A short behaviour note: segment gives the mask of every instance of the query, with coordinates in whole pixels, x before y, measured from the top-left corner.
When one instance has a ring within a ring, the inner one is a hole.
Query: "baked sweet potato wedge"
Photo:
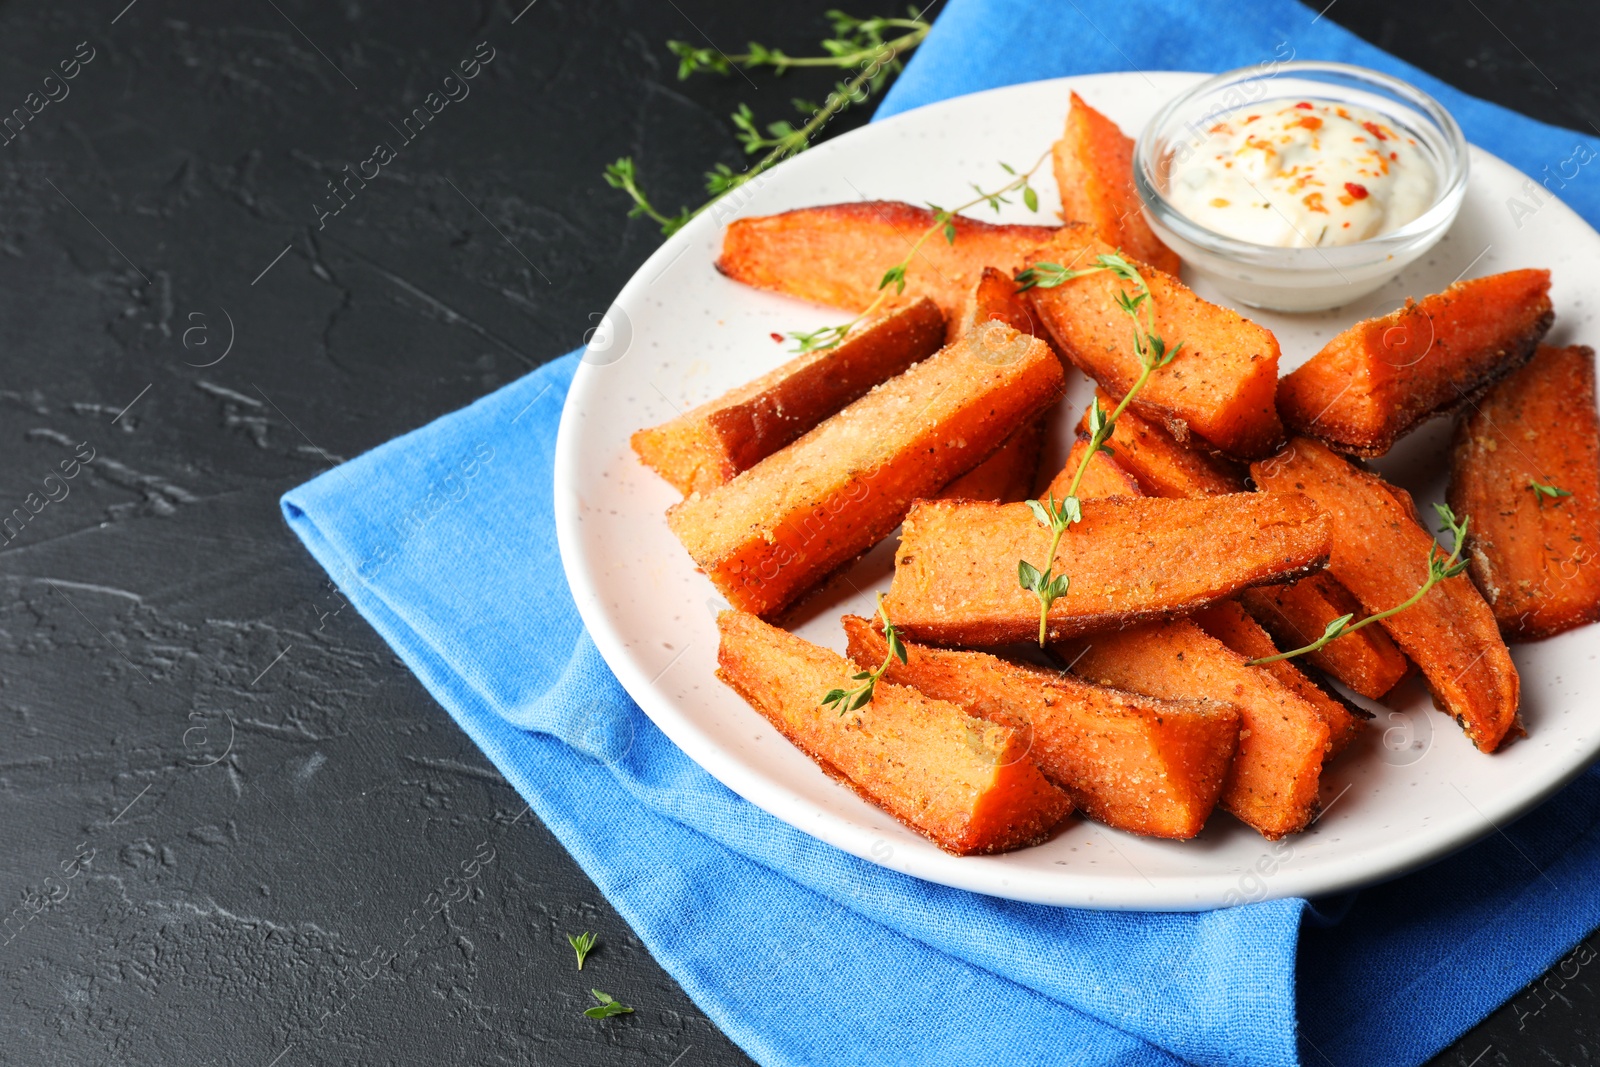
[[[1114,455],[1099,450],[1091,459],[1077,490],[1079,500],[1102,499],[1122,496],[1135,497],[1144,495],[1137,480],[1118,462]],[[1069,495],[1077,471],[1089,446],[1090,436],[1079,433],[1063,467],[1036,499],[1042,500],[1053,499],[1059,502]]]
[[[1329,731],[1318,710],[1264,668],[1247,666],[1244,657],[1209,635],[1191,620],[1182,619],[1087,636],[1061,644],[1059,650],[1075,674],[1091,682],[1168,699],[1212,698],[1237,705],[1241,716],[1240,743],[1222,791],[1221,806],[1271,840],[1305,829],[1317,812],[1319,778],[1328,747]]]
[[[950,853],[964,855],[1000,852],[1038,842],[1071,811],[1071,801],[1027,759],[1029,739],[1022,731],[971,717],[957,705],[928,697],[911,688],[879,681],[871,701],[856,711],[841,713],[820,703],[828,690],[854,687],[851,675],[861,669],[842,657],[740,611],[720,612],[719,677],[825,771]]]
[[[1330,759],[1345,749],[1365,728],[1370,715],[1323,689],[1291,660],[1277,660],[1260,667],[1272,673],[1279,683],[1294,692],[1315,708],[1330,731],[1326,759]],[[1235,652],[1249,659],[1269,657],[1279,652],[1268,633],[1252,619],[1237,600],[1217,603],[1196,613],[1192,618],[1205,632]]]
[[[1160,424],[1144,418],[1130,407],[1117,419],[1110,445],[1117,463],[1137,479],[1145,495],[1172,498],[1188,498],[1246,492],[1244,467],[1220,454],[1180,443]],[[1096,400],[1107,413],[1113,411],[1117,402],[1103,391],[1097,391]],[[1087,410],[1079,426],[1079,433],[1089,433]]]
[[[853,312],[866,308],[878,295],[884,272],[907,255],[915,241],[936,222],[931,210],[896,201],[864,201],[805,208],[770,216],[739,219],[728,225],[717,267],[724,275],[742,283]],[[957,321],[985,266],[1013,273],[1029,251],[1045,243],[1055,231],[1052,227],[994,224],[957,215],[954,243],[938,235],[923,243],[907,273],[906,297],[926,296],[934,300],[952,323]]]
[[[1254,584],[1297,576],[1322,567],[1330,550],[1329,527],[1314,503],[1273,494],[1240,494],[1196,500],[1128,498],[1093,501],[1083,507],[1083,519],[1062,539],[1053,564],[1055,573],[1070,576],[1070,590],[1053,604],[1048,617],[1048,636],[1053,639],[1188,612]],[[1018,583],[1018,562],[1025,559],[1042,571],[1052,536],[1025,504],[918,501],[906,516],[886,607],[897,626],[912,638],[934,644],[979,647],[1039,639],[1039,601]]]
[[[991,321],[859,399],[797,441],[710,492],[693,494],[668,510],[668,523],[698,565],[734,607],[765,617],[774,616],[832,572],[893,532],[913,500],[931,495],[991,453],[1016,428],[1060,397],[1063,387],[1063,370],[1048,345]]]
[[[1445,413],[1477,397],[1494,382],[1524,364],[1553,321],[1548,270],[1517,270],[1453,284],[1445,291],[1411,302],[1389,315],[1362,321],[1333,338],[1315,357],[1283,379],[1278,388],[1278,408],[1285,424],[1294,432],[1317,439],[1339,451],[1363,457],[1385,454],[1396,439],[1427,419]]]
[[[659,426],[633,433],[630,443],[640,459],[685,495],[715,488],[782,448],[871,389],[939,350],[945,338],[945,318],[932,301],[921,299],[899,307],[857,328],[835,349],[805,353],[752,381]]]
[[[1284,437],[1274,401],[1278,378],[1279,344],[1271,332],[1228,309],[1203,300],[1172,276],[1147,266],[1140,269],[1150,289],[1155,333],[1170,346],[1184,345],[1172,362],[1155,372],[1130,406],[1150,419],[1161,422],[1180,442],[1195,436],[1235,458],[1249,459],[1269,454]],[[1128,318],[1117,306],[1116,297],[1127,285],[1108,272],[1096,272],[1050,288],[1032,288],[1026,292],[1061,353],[1119,400],[1133,385],[1141,370]],[[1085,224],[1069,224],[1028,257],[1029,264],[1054,263],[1074,270],[1092,266],[1098,256],[1116,251]]]
[[[1318,442],[1295,437],[1278,457],[1252,465],[1254,481],[1269,494],[1300,493],[1311,498],[1328,514],[1333,532],[1329,572],[1358,599],[1366,613],[1381,612],[1405,601],[1427,580],[1434,538],[1420,525],[1410,496]],[[1469,739],[1483,752],[1494,752],[1507,737],[1523,733],[1518,715],[1520,681],[1491,609],[1465,573],[1440,581],[1419,603],[1379,623],[1419,668],[1437,704],[1461,724]]]
[[[1541,346],[1531,361],[1495,386],[1457,426],[1449,500],[1458,515],[1470,516],[1468,539],[1469,572],[1492,609],[1504,636],[1515,641],[1542,638],[1600,619],[1600,559],[1595,558],[1600,537],[1600,418],[1596,411],[1594,351],[1588,348]]]
[[[1288,583],[1253,588],[1240,594],[1239,599],[1251,616],[1265,629],[1282,652],[1307,646],[1322,636],[1330,622],[1348,613],[1361,613],[1361,606],[1354,596],[1325,571]],[[1369,626],[1340,638],[1305,656],[1306,662],[1333,677],[1360,695],[1376,701],[1389,692],[1408,674],[1412,666],[1381,627]]]
[[[929,697],[955,703],[975,717],[1009,727],[1032,739],[1028,757],[1072,798],[1075,807],[1096,820],[1131,833],[1174,839],[1195,837],[1215,806],[1238,741],[1239,713],[1233,705],[1207,700],[1164,700],[1089,684],[1063,672],[1009,662],[983,652],[941,649],[906,642],[907,662],[891,661],[886,680],[913,687]],[[887,648],[883,636],[865,618],[845,616],[843,622],[852,661],[877,664],[886,660]]]
[[[939,499],[965,499],[1012,502],[1028,499],[1038,473],[1039,461],[1046,436],[1048,409],[1026,422],[1011,434],[992,455],[947,485],[935,496]]]
[[[1087,223],[1109,244],[1122,249],[1125,254],[1176,276],[1181,265],[1177,254],[1158,240],[1145,221],[1133,177],[1133,142],[1114,122],[1088,105],[1073,91],[1063,137],[1053,145],[1053,166],[1062,201],[1062,220]]]

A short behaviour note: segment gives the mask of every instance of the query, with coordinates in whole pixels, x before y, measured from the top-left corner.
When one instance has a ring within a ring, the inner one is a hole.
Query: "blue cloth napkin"
[[[1104,913],[1018,904],[922,883],[840,853],[780,823],[728,791],[679,752],[629,700],[582,629],[563,577],[553,528],[551,475],[556,425],[578,359],[575,353],[285,495],[285,519],[331,577],[522,795],[705,1013],[763,1065],[825,1064],[1406,1065],[1423,1062],[1561,957],[1600,921],[1600,774],[1589,772],[1536,812],[1453,858],[1406,878],[1334,901],[1285,900],[1202,914]],[[1372,48],[1290,0],[1232,0],[1227,5],[1177,0],[1070,0],[1065,7],[1019,0],[954,0],[880,109],[880,115],[995,85],[1068,74],[1131,69],[1220,70],[1282,56],[1282,41],[1300,58],[1337,58],[1394,71],[1435,92],[1459,117],[1470,138],[1534,174],[1569,158],[1581,139],[1465,96]],[[1579,180],[1560,193],[1591,220],[1600,220],[1600,192]],[[643,1009],[649,1002],[620,988],[609,991]]]

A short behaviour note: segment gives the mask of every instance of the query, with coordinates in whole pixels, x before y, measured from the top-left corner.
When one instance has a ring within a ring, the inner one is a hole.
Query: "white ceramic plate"
[[[1196,841],[1140,839],[1076,817],[1044,845],[996,857],[951,857],[834,782],[714,676],[720,597],[669,532],[662,515],[677,494],[632,457],[627,437],[792,358],[770,335],[836,322],[840,313],[736,285],[712,269],[727,219],[860,198],[963,203],[973,180],[990,189],[1006,180],[996,161],[1026,168],[1059,135],[1071,88],[1131,132],[1200,74],[1102,74],[1020,85],[941,102],[844,135],[785,163],[666,242],[626,285],[590,347],[566,403],[557,447],[554,490],[560,549],[573,595],[599,650],[642,709],[690,757],[734,791],[792,826],[862,858],[933,882],[1019,900],[1105,909],[1194,910],[1274,897],[1323,894],[1393,877],[1490,833],[1553,792],[1590,763],[1600,743],[1595,629],[1587,628],[1515,649],[1529,735],[1495,756],[1480,755],[1414,683],[1402,688],[1395,709],[1369,705],[1379,715],[1363,741],[1336,761],[1322,777],[1323,817],[1306,832],[1273,845],[1220,811]],[[1287,373],[1347,324],[1470,276],[1523,267],[1550,267],[1558,321],[1551,339],[1600,345],[1591,317],[1600,300],[1600,236],[1567,207],[1550,199],[1517,222],[1508,201],[1534,206],[1514,168],[1475,148],[1470,189],[1458,222],[1443,242],[1384,290],[1340,311],[1292,316],[1246,311],[1278,334]],[[871,614],[874,590],[888,587],[894,546],[892,537],[806,606],[797,633],[842,651],[841,613]],[[1377,466],[1425,502],[1442,498],[1450,423],[1438,419],[1407,438]],[[1092,395],[1087,380],[1073,374],[1053,461],[1059,466],[1067,433]],[[1039,216],[1013,204],[1001,220],[1051,222],[1058,202],[1047,164],[1036,183],[1042,199]]]

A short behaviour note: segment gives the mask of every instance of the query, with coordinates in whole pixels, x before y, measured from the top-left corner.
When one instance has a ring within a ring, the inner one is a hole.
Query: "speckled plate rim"
[[[593,338],[568,394],[556,445],[554,485],[557,533],[564,569],[581,616],[603,657],[641,708],[691,759],[736,793],[799,830],[857,856],[930,882],[1016,900],[1102,909],[1197,910],[1278,897],[1321,895],[1370,884],[1413,870],[1489,834],[1556,791],[1600,754],[1600,731],[1583,699],[1600,689],[1593,627],[1516,649],[1531,735],[1491,758],[1477,753],[1416,687],[1392,709],[1367,704],[1382,717],[1363,741],[1324,772],[1322,818],[1305,833],[1271,844],[1220,812],[1191,843],[1136,838],[1075,817],[1046,844],[1001,856],[952,858],[827,777],[714,677],[716,593],[667,531],[661,513],[677,496],[632,459],[627,434],[670,417],[679,406],[698,402],[789,358],[768,334],[823,323],[838,314],[733,284],[710,268],[728,218],[870,196],[957,203],[968,179],[994,180],[996,158],[1025,165],[1056,136],[1070,89],[1132,131],[1166,99],[1206,75],[1149,72],[1072,77],[1005,87],[929,105],[843,135],[784,164],[666,241],[624,287]],[[1531,215],[1510,210],[1525,176],[1475,147],[1468,201],[1450,237],[1388,287],[1342,311],[1289,317],[1241,309],[1278,332],[1289,370],[1346,323],[1396,307],[1405,294],[1435,291],[1460,276],[1528,266],[1552,267],[1558,322],[1552,341],[1597,341],[1591,309],[1600,308],[1600,236],[1564,204],[1548,198]],[[845,610],[868,613],[873,589],[887,585],[893,538],[856,565],[846,590],[836,583],[809,605],[797,633],[842,648],[836,617]],[[1437,463],[1449,436],[1443,421],[1417,433],[1377,466],[1425,500],[1442,495]],[[1039,217],[1010,206],[1003,221],[1046,221],[1058,198],[1047,172],[1036,181],[1046,208]],[[1090,391],[1075,381],[1056,429],[1058,450]]]

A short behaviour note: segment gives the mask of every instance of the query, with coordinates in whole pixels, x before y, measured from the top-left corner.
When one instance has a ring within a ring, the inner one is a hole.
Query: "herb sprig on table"
[[[903,665],[908,662],[907,653],[896,628],[892,622],[883,604],[884,594],[879,593],[877,607],[878,613],[884,624],[884,633],[887,649],[884,661],[876,670],[860,672],[852,675],[852,680],[862,683],[848,690],[838,688],[828,691],[820,704],[824,707],[836,707],[840,715],[856,710],[871,701],[877,683],[897,657]]]
[[[1071,576],[1054,574],[1055,553],[1067,529],[1082,520],[1081,502],[1077,494],[1090,462],[1098,452],[1112,452],[1106,443],[1112,437],[1116,421],[1148,381],[1154,371],[1171,363],[1181,350],[1183,341],[1170,346],[1154,332],[1154,312],[1149,286],[1136,267],[1119,252],[1098,255],[1091,266],[1074,270],[1053,262],[1039,262],[1015,275],[1021,292],[1033,288],[1054,288],[1079,277],[1106,272],[1128,285],[1117,290],[1116,305],[1131,321],[1136,354],[1142,371],[1128,392],[1108,415],[1096,399],[1089,412],[1090,440],[1062,502],[1031,500],[1027,502],[1040,524],[1053,532],[1049,552],[1043,571],[1024,560],[1018,560],[1019,585],[1036,596],[1040,604],[1039,646],[1047,643],[1048,613],[1054,602],[1067,594]]]
[[[575,952],[578,970],[582,970],[586,958],[597,942],[597,936],[590,932],[585,932],[579,935],[567,935],[567,939]]]
[[[611,996],[597,989],[591,989],[591,994],[600,1003],[585,1010],[583,1014],[590,1018],[600,1020],[622,1014],[633,1013],[634,1009],[618,1002]]]
[[[935,221],[916,238],[903,258],[885,272],[879,283],[877,296],[866,308],[846,323],[825,327],[809,332],[792,332],[788,335],[799,343],[794,351],[801,353],[831,349],[839,345],[855,327],[875,313],[891,295],[901,295],[906,287],[908,273],[924,244],[936,234],[942,234],[949,245],[957,241],[956,215],[986,203],[998,212],[1003,204],[1011,203],[1010,196],[1019,193],[1029,210],[1037,212],[1039,204],[1037,193],[1031,185],[1031,178],[1051,155],[1048,150],[1027,170],[1020,173],[1003,161],[999,164],[1013,179],[996,190],[986,192],[975,183],[971,183],[978,196],[949,210],[930,203]]]
[[[1464,571],[1468,564],[1461,558],[1464,551],[1468,521],[1465,516],[1458,521],[1451,508],[1443,504],[1435,504],[1434,508],[1442,523],[1439,532],[1452,532],[1455,546],[1448,555],[1443,554],[1443,548],[1436,543],[1430,544],[1428,559],[1429,576],[1413,595],[1399,605],[1354,622],[1354,613],[1346,614],[1329,622],[1322,636],[1306,646],[1276,655],[1248,660],[1249,665],[1256,666],[1293,658],[1319,650],[1335,639],[1400,613],[1420,602],[1435,585]]]
[[[622,157],[607,167],[603,177],[610,186],[623,191],[634,201],[628,217],[647,217],[660,224],[663,235],[672,235],[722,197],[778,163],[808,148],[815,137],[832,119],[877,92],[903,67],[903,60],[923,42],[932,26],[913,6],[905,18],[879,17],[860,19],[834,9],[826,13],[835,36],[821,41],[823,55],[796,57],[751,41],[743,54],[727,55],[714,48],[699,48],[682,41],[668,41],[668,47],[679,60],[678,79],[683,80],[702,72],[730,75],[733,71],[769,68],[779,75],[794,69],[816,68],[859,69],[853,77],[838,82],[821,104],[796,98],[790,104],[807,119],[798,126],[787,120],[773,121],[762,130],[749,106],[742,103],[731,118],[746,155],[762,154],[760,159],[739,172],[721,162],[705,173],[705,188],[711,198],[695,209],[682,208],[671,216],[654,206],[639,185],[637,166],[631,157]]]

